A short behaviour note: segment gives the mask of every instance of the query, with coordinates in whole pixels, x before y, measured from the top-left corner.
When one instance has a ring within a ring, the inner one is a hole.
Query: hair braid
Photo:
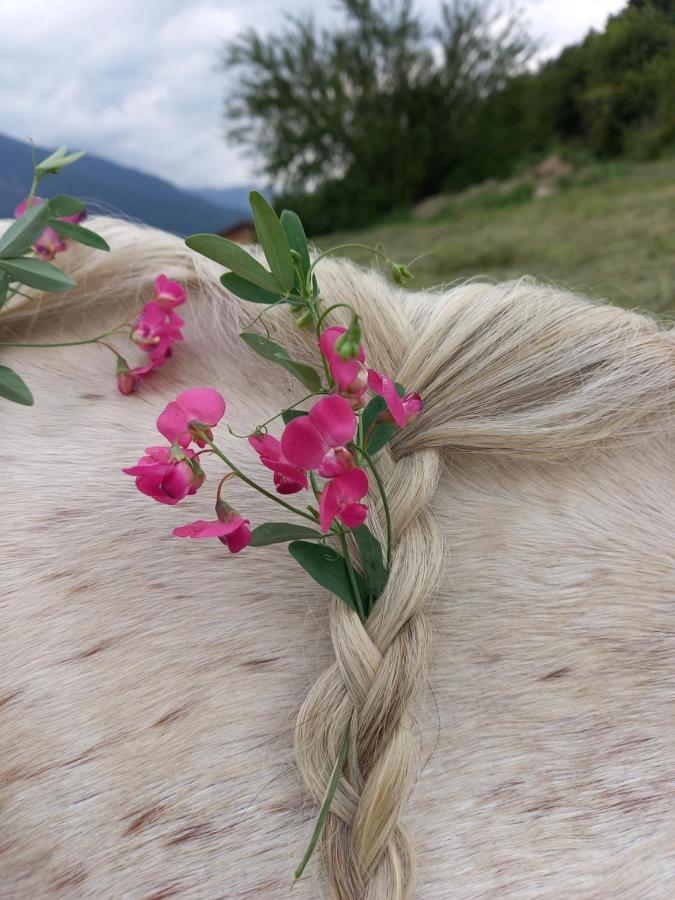
[[[348,760],[324,832],[325,858],[336,898],[357,898],[402,898],[408,894],[414,875],[414,853],[410,839],[399,817],[410,786],[414,757],[409,708],[412,699],[424,681],[431,643],[426,606],[436,584],[442,560],[441,533],[427,507],[440,477],[441,461],[438,452],[427,450],[406,456],[395,462],[388,451],[381,454],[380,463],[386,483],[396,541],[388,584],[366,625],[338,599],[331,605],[331,633],[337,661],[322,674],[305,701],[297,722],[296,745],[300,770],[314,798],[321,803],[348,726],[350,737]]]

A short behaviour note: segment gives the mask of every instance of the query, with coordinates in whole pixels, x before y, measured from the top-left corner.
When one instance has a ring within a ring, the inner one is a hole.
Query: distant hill
[[[258,190],[266,196],[268,200],[272,200],[272,192],[253,185],[235,187],[218,189],[208,188],[194,190],[193,193],[210,203],[233,210],[238,210],[242,218],[246,219],[251,217],[248,197],[251,190]]]
[[[244,217],[238,203],[231,209],[226,204],[209,202],[193,192],[182,190],[162,179],[117,164],[97,156],[88,154],[72,166],[65,168],[58,176],[45,177],[39,188],[40,195],[48,197],[63,193],[83,197],[90,211],[131,218],[182,236],[197,232],[219,232],[240,221]],[[31,149],[28,144],[0,134],[0,218],[13,216],[14,208],[27,194],[32,175]],[[35,147],[38,159],[46,157],[54,148]]]

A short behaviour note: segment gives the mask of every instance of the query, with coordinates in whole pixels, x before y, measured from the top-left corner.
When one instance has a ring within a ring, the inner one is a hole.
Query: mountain
[[[40,183],[39,194],[46,197],[62,194],[72,194],[86,200],[89,211],[134,219],[181,236],[198,232],[220,232],[245,218],[237,203],[232,209],[226,204],[210,202],[190,191],[182,190],[164,180],[118,164],[97,156],[88,154],[75,164],[62,170],[57,176],[48,176]],[[0,218],[13,216],[14,208],[28,193],[32,176],[31,148],[28,144],[0,134]],[[45,158],[54,148],[35,147],[37,159]]]
[[[238,210],[243,218],[248,220],[251,216],[248,197],[251,190],[259,190],[270,202],[272,198],[272,192],[253,185],[217,189],[207,188],[193,190],[194,194],[206,201],[232,210]]]

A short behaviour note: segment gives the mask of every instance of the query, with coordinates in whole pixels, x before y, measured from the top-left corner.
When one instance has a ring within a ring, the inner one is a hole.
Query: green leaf
[[[253,529],[250,545],[254,547],[266,546],[272,544],[303,539],[317,539],[323,536],[320,532],[310,528],[290,523],[265,523]]]
[[[16,281],[43,291],[54,292],[66,291],[75,287],[75,282],[68,276],[50,263],[39,260],[21,257],[0,260],[0,269],[8,275],[11,281]]]
[[[374,455],[387,444],[400,429],[394,424],[383,423],[375,426],[367,442],[366,449],[369,453]],[[364,410],[362,419],[363,425],[363,433],[367,434],[379,414],[388,410],[384,398],[378,395],[372,398]],[[396,390],[400,397],[405,396],[406,390],[401,384],[396,383]]]
[[[224,266],[242,278],[272,293],[278,294],[280,287],[273,275],[239,245],[217,235],[209,234],[196,234],[187,238],[185,242],[188,247]]]
[[[279,219],[271,206],[262,194],[256,191],[250,191],[249,200],[253,215],[257,236],[273,275],[284,293],[288,293],[292,289],[294,280],[294,271],[290,245],[285,231]]]
[[[4,306],[8,299],[8,295],[9,279],[5,272],[0,272],[0,309]]]
[[[60,148],[40,163],[35,167],[36,172],[42,174],[55,173],[59,172],[62,168],[75,162],[85,155],[85,151],[80,151],[66,155],[67,146],[63,144]]]
[[[281,417],[284,423],[287,424],[294,419],[300,417],[308,415],[306,411],[295,409],[286,409],[281,412]]]
[[[59,195],[48,200],[48,205],[53,216],[69,216],[76,215],[85,209],[85,203],[78,198],[67,195]]]
[[[309,575],[320,585],[342,599],[353,610],[359,612],[353,595],[347,566],[344,557],[332,548],[303,541],[294,541],[288,545],[289,552]],[[363,597],[367,596],[367,588],[359,574],[355,573],[358,587]]]
[[[109,252],[110,248],[106,241],[99,235],[91,230],[74,223],[65,222],[52,218],[49,223],[60,236],[71,239],[81,244],[101,250]]]
[[[386,582],[386,573],[383,561],[381,546],[366,524],[352,530],[357,546],[364,576],[368,584],[371,601],[371,605],[379,598]]]
[[[283,210],[280,221],[288,238],[291,248],[297,252],[300,257],[305,276],[310,268],[310,258],[307,240],[302,223],[298,215],[294,212],[290,210]]]
[[[33,405],[34,401],[31,391],[20,376],[16,372],[10,368],[0,365],[0,396],[17,403],[28,406]]]
[[[50,155],[40,162],[36,167],[37,171],[45,167],[48,168],[66,155],[67,151],[67,145],[62,145]]]
[[[221,276],[220,281],[226,289],[236,296],[246,301],[256,303],[268,305],[276,303],[283,299],[280,293],[272,293],[246,280],[233,272],[229,272]]]
[[[249,347],[261,356],[280,365],[293,375],[306,387],[313,392],[321,390],[321,379],[318,373],[309,366],[298,363],[292,360],[285,349],[273,341],[258,334],[245,332],[239,335]]]
[[[31,208],[11,225],[0,239],[0,258],[9,258],[19,256],[30,248],[41,235],[49,220],[49,208],[47,204],[41,203]]]

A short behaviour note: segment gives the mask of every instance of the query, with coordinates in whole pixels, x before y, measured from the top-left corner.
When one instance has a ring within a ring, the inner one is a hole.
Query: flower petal
[[[330,395],[319,400],[312,408],[309,413],[309,418],[324,438],[328,446],[343,446],[353,439],[356,429],[356,417],[350,403],[344,398],[338,395]],[[301,422],[305,416],[290,423]]]
[[[245,521],[242,517],[236,516],[232,516],[228,522],[199,520],[176,528],[172,532],[174,536],[181,537],[188,537],[196,539],[204,539],[214,537],[219,537],[231,534],[239,528]]]
[[[224,398],[218,391],[210,388],[193,388],[179,394],[176,399],[176,403],[184,410],[188,420],[195,420],[213,426],[217,424],[224,414],[226,406]]]
[[[268,434],[254,435],[249,436],[248,441],[250,445],[259,455],[270,461],[274,461],[281,460],[282,454],[281,444],[279,440],[271,435]]]
[[[368,506],[360,503],[351,503],[343,507],[338,514],[338,516],[345,526],[352,529],[357,528],[365,521],[368,511]]]
[[[362,468],[354,468],[337,477],[334,481],[338,486],[342,500],[346,502],[353,502],[361,499],[367,494],[369,485],[367,474]]]
[[[176,401],[171,401],[165,408],[157,420],[157,429],[168,441],[178,443],[183,447],[187,447],[191,441],[192,437],[188,429],[188,419],[184,410]]]
[[[368,369],[368,383],[371,389],[376,393],[384,397],[387,406],[394,420],[399,427],[403,428],[406,424],[406,417],[402,400],[399,396],[394,381],[387,376],[372,369]]]
[[[172,306],[180,305],[185,301],[186,293],[183,285],[178,282],[168,279],[165,275],[160,274],[155,281],[155,297],[161,302],[167,305]]]
[[[322,532],[327,532],[330,528],[334,519],[340,508],[341,502],[338,477],[328,483],[321,494],[319,506],[320,521],[320,525]]]
[[[323,331],[319,339],[320,348],[328,363],[331,374],[335,380],[338,391],[342,393],[350,389],[359,378],[365,361],[365,351],[360,345],[358,358],[344,361],[335,350],[335,344],[339,337],[346,332],[346,328],[335,326]]]
[[[285,428],[281,438],[281,447],[283,454],[290,463],[303,469],[313,469],[318,467],[328,447],[324,438],[320,433],[310,416],[303,416],[292,420]]]
[[[240,522],[239,526],[224,540],[230,552],[235,553],[239,552],[249,545],[252,535],[249,525],[249,521],[236,517]]]

